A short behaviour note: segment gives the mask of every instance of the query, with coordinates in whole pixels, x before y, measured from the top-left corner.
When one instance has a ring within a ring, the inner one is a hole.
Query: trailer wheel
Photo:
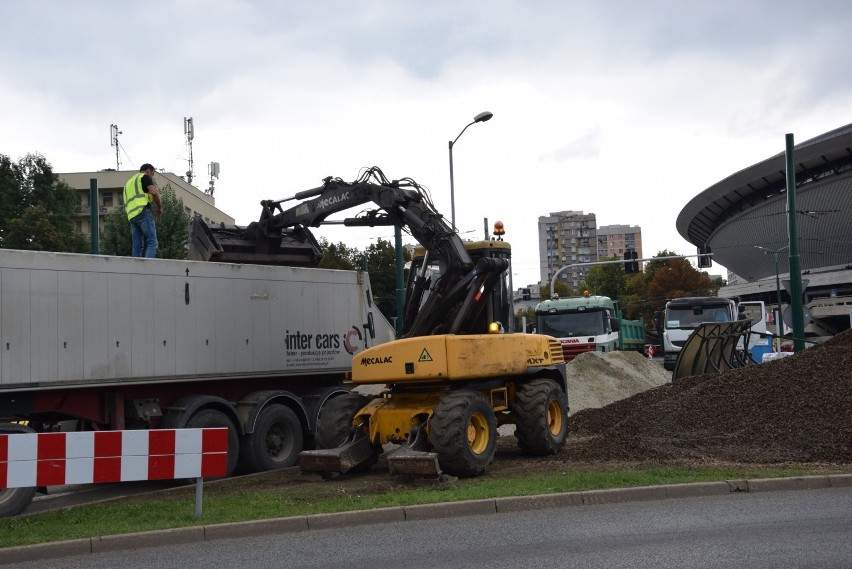
[[[362,395],[350,392],[333,398],[321,408],[317,422],[316,437],[317,448],[322,449],[337,448],[344,443],[353,425],[352,423],[356,413],[368,403],[368,398]]]
[[[16,516],[21,513],[29,506],[37,489],[36,487],[28,487],[26,488],[14,488],[0,489],[0,518]],[[9,434],[34,433],[35,431],[27,426],[23,425],[8,423],[0,424],[0,433]]]
[[[303,446],[303,431],[301,423],[295,413],[289,408],[284,405],[275,404],[267,407],[260,413],[253,432],[244,437],[240,449],[242,461],[251,472],[259,472],[280,469],[295,465]]]
[[[515,433],[519,446],[525,453],[536,456],[554,454],[563,447],[568,435],[567,404],[567,396],[557,383],[544,379],[536,379],[518,386],[515,405],[513,410],[516,428]]]
[[[213,409],[201,409],[192,415],[187,422],[185,428],[228,428],[228,459],[226,476],[231,476],[235,470],[239,456],[239,450],[240,446],[238,433],[234,424],[227,415],[220,411]]]
[[[483,394],[470,390],[461,390],[445,395],[437,405],[429,422],[430,430],[429,440],[438,456],[439,465],[444,472],[453,476],[466,477],[478,476],[485,472],[495,453],[497,437],[496,418],[489,402]]]

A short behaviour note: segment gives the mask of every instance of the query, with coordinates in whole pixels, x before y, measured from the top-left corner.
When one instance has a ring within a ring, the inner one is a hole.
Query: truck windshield
[[[674,308],[670,308],[666,310],[666,328],[671,329],[696,329],[701,323],[708,322],[726,322],[731,320],[728,307],[724,306],[710,307],[696,308],[692,307]]]
[[[539,333],[560,338],[576,336],[597,336],[605,333],[603,311],[585,311],[556,314],[538,314]]]

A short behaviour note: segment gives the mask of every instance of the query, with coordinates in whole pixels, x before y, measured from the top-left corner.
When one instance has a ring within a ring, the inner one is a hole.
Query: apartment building
[[[624,252],[631,250],[636,252],[638,258],[643,258],[641,227],[637,226],[621,225],[607,225],[598,227],[597,236],[597,250],[599,258],[616,257],[623,259]],[[640,270],[642,270],[642,263],[640,263]]]
[[[554,274],[564,267],[569,267],[559,273],[559,280],[571,288],[577,288],[590,267],[570,267],[572,265],[596,262],[598,259],[596,214],[569,210],[556,212],[538,218],[538,232],[541,284],[549,284]]]
[[[96,207],[99,220],[100,233],[103,233],[105,216],[115,208],[123,207],[123,188],[128,179],[139,171],[127,171],[105,170],[96,172],[58,173],[59,179],[78,191],[80,202],[79,212],[74,222],[76,229],[90,239],[91,231],[92,198],[91,181],[96,179],[97,187]],[[169,185],[183,202],[184,207],[190,216],[201,215],[208,224],[224,223],[230,225],[236,224],[234,218],[216,208],[214,197],[200,190],[173,173],[167,172],[159,172],[154,175],[154,181],[158,188],[162,189]]]

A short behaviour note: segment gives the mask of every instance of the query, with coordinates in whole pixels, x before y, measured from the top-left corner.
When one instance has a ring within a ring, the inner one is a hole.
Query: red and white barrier
[[[0,434],[0,488],[10,488],[186,478],[220,477],[225,475],[227,470],[228,429],[223,428],[201,429],[141,430],[55,433]]]

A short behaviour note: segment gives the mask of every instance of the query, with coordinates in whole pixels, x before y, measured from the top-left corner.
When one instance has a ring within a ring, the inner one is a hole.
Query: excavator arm
[[[484,332],[473,328],[497,279],[509,267],[506,259],[484,258],[474,264],[460,237],[436,210],[425,189],[411,179],[388,180],[378,167],[371,167],[352,183],[328,176],[319,187],[299,192],[290,198],[261,201],[261,218],[245,228],[209,228],[199,218],[193,219],[190,258],[206,260],[294,265],[317,265],[322,253],[309,228],[321,226],[333,214],[366,204],[373,204],[378,208],[364,211],[361,215],[343,220],[344,226],[401,226],[424,247],[430,260],[439,262],[442,267],[441,275],[434,284],[419,274],[407,294],[404,311],[405,337],[447,333],[458,334]],[[298,199],[298,204],[285,209],[281,204]],[[422,301],[428,287],[428,299]]]

